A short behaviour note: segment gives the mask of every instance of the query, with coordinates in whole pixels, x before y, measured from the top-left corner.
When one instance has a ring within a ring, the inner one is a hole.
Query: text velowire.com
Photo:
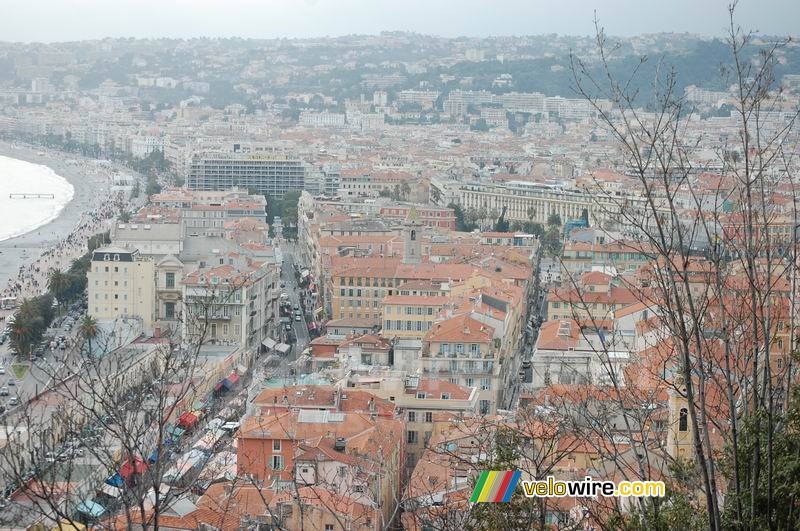
[[[522,481],[523,493],[528,497],[595,497],[599,496],[612,497],[646,496],[651,497],[663,497],[665,493],[665,487],[663,481],[623,481],[616,485],[613,481],[594,480],[588,476],[581,480],[570,481],[558,480],[550,476],[543,480]]]

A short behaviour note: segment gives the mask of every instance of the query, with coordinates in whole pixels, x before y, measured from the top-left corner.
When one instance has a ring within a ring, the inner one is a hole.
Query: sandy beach
[[[74,188],[74,197],[63,209],[58,218],[26,234],[0,242],[0,291],[6,291],[9,280],[14,279],[16,284],[22,268],[26,270],[26,280],[15,295],[32,296],[44,287],[46,272],[53,266],[65,271],[69,267],[71,260],[85,253],[85,240],[91,233],[98,232],[110,226],[112,216],[116,214],[111,202],[111,171],[98,166],[91,160],[79,156],[0,142],[0,155],[48,166],[71,183]],[[76,160],[79,164],[69,164],[65,160]]]

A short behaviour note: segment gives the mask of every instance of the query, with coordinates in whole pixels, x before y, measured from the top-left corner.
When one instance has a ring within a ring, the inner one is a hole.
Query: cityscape
[[[98,39],[0,42],[0,529],[57,530],[589,530],[800,529],[800,189],[799,184],[800,45],[795,35],[752,29],[735,2],[700,34],[669,26],[654,34],[630,27],[623,36],[607,34],[597,13],[593,34],[439,36],[403,27],[318,36],[186,36],[180,28],[161,37],[114,35]],[[461,32],[456,15],[442,23],[441,35]],[[590,21],[595,7],[587,1],[581,16]]]

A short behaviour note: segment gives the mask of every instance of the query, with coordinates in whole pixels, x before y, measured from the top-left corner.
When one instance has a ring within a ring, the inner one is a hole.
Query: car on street
[[[7,387],[0,387],[0,396],[9,396],[9,391]]]
[[[0,366],[0,375],[2,375],[6,374],[5,367],[1,365]]]
[[[295,320],[296,322],[300,322],[302,319],[301,315],[297,314],[295,316]]]
[[[15,406],[19,404],[19,400],[18,397],[14,396],[12,396],[9,400],[9,405],[11,406]]]
[[[14,379],[13,378],[9,378],[7,382],[7,385],[10,386],[16,386],[16,383]]]

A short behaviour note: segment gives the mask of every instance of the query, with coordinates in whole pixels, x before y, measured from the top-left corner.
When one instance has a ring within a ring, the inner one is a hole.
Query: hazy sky
[[[591,33],[594,9],[609,34],[618,35],[673,31],[717,35],[723,32],[726,21],[726,7],[730,0],[0,0],[0,41],[42,41],[46,42],[114,37],[182,37],[205,36],[277,37],[334,36],[355,33],[376,33],[386,30],[402,30],[447,36],[515,35],[551,33],[586,35]],[[741,0],[738,19],[743,27],[771,34],[796,34],[800,28],[800,0]]]

